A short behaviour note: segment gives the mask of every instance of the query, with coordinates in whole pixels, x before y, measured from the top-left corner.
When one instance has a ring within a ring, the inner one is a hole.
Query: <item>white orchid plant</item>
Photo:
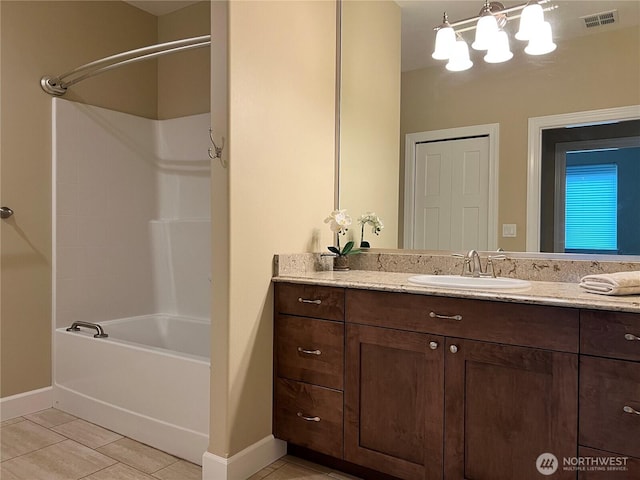
[[[379,217],[373,212],[367,212],[358,218],[358,222],[361,224],[361,239],[360,248],[366,248],[370,247],[369,242],[364,241],[364,230],[366,225],[368,224],[372,226],[372,231],[375,235],[379,235],[380,232],[384,227],[383,223]]]
[[[352,254],[360,253],[360,249],[354,249],[354,241],[348,241],[342,249],[340,246],[340,236],[345,235],[352,223],[352,219],[346,212],[346,210],[334,210],[324,221],[324,223],[329,223],[329,226],[332,232],[336,233],[337,242],[337,246],[329,246],[328,250],[339,256],[344,256]]]

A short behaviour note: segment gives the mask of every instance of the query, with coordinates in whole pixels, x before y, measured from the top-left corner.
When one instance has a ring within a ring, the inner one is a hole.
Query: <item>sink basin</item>
[[[417,275],[409,278],[408,281],[414,284],[438,287],[447,288],[453,288],[465,290],[471,289],[486,290],[494,290],[523,289],[532,286],[529,281],[517,279],[500,277],[496,278],[488,277],[465,277],[457,275]]]

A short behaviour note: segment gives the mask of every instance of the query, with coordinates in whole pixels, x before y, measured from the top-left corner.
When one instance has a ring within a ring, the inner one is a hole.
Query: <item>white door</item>
[[[489,172],[489,136],[484,136],[457,140],[447,140],[416,144],[415,155],[413,237],[413,248],[429,250],[488,250]]]

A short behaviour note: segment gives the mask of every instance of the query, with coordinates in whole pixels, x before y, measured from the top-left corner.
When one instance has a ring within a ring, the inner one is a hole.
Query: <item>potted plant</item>
[[[361,252],[361,249],[354,249],[354,241],[348,241],[341,249],[340,242],[340,236],[346,234],[352,222],[351,218],[346,212],[346,210],[334,210],[324,221],[324,223],[329,223],[329,226],[332,232],[336,233],[337,245],[335,246],[329,246],[328,250],[336,255],[334,262],[334,270],[339,271],[344,271],[349,270],[348,259],[348,255],[356,254]]]
[[[359,217],[358,221],[361,225],[361,237],[360,248],[369,248],[370,246],[369,242],[364,240],[364,229],[367,224],[372,225],[372,233],[379,235],[380,231],[384,228],[384,226],[380,218],[373,212],[367,212]]]

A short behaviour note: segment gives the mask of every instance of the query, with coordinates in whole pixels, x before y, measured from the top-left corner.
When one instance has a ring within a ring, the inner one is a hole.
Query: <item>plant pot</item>
[[[334,263],[333,270],[336,271],[347,271],[350,269],[349,264],[348,256],[344,255],[339,255],[334,258]]]

